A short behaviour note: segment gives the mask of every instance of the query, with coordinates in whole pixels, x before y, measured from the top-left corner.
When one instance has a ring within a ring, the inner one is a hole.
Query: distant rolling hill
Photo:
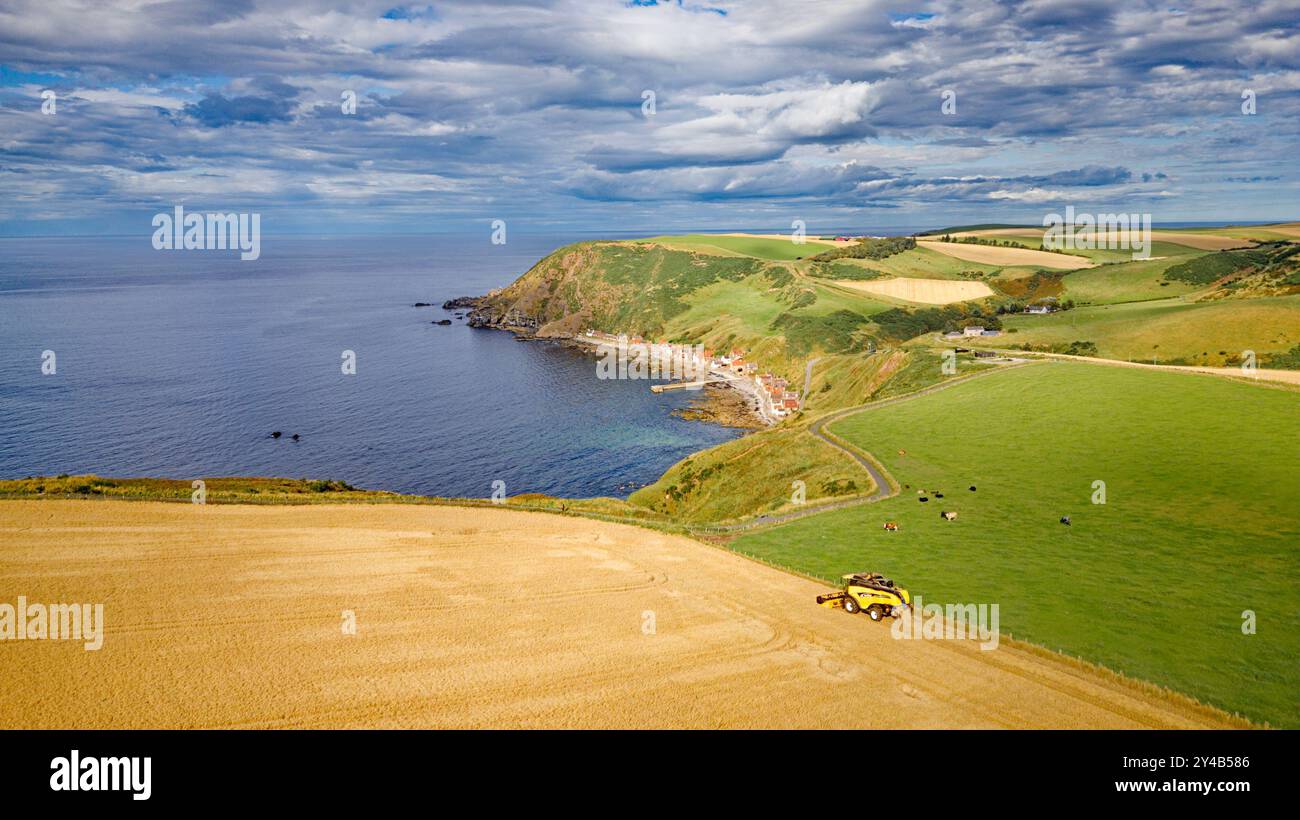
[[[969,238],[1018,243],[1014,247],[968,242],[869,240],[862,243],[796,242],[778,236],[689,234],[630,241],[587,241],[558,249],[506,288],[482,300],[477,313],[481,324],[520,328],[544,337],[571,337],[586,328],[728,349],[744,348],[765,367],[791,379],[802,376],[801,365],[809,356],[866,356],[972,323],[1009,332],[985,344],[1024,346],[1036,350],[1093,348],[1102,357],[1213,365],[1235,362],[1246,349],[1283,367],[1300,340],[1300,243],[1276,237],[1300,232],[1293,222],[1258,227],[1160,231],[1151,259],[1133,259],[1130,250],[1100,249],[1048,254],[1028,246],[1034,236],[1008,233],[1027,229],[989,225],[960,228]],[[1043,316],[1023,315],[1024,306],[1036,302],[1073,305],[1074,310]],[[1076,271],[1039,266],[1043,260],[1064,266],[1089,265]],[[1206,242],[1246,246],[1227,250],[1206,249]],[[842,399],[833,389],[821,400],[832,406]],[[967,251],[984,253],[979,261],[954,257]]]
[[[637,241],[584,242],[557,249],[509,286],[481,300],[474,316],[480,325],[521,329],[542,337],[572,337],[587,329],[704,345],[719,351],[742,348],[764,368],[800,382],[807,357],[851,357],[855,360],[896,347],[919,334],[975,322],[996,325],[995,304],[988,298],[932,306],[855,288],[851,279],[923,278],[929,280],[959,279],[961,262],[917,248],[879,258],[813,259],[833,248],[823,244],[796,245],[788,240],[751,237],[689,235]],[[832,404],[839,397],[833,388],[817,399]],[[961,292],[992,293],[963,282]]]

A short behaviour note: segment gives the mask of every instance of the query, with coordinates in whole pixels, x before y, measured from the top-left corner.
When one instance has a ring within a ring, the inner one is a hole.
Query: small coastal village
[[[760,372],[760,364],[748,359],[746,350],[734,348],[722,353],[701,345],[674,344],[664,340],[653,342],[636,335],[617,335],[586,328],[578,340],[592,346],[617,349],[632,357],[647,355],[652,366],[664,363],[663,367],[652,367],[650,373],[694,374],[695,378],[673,385],[683,388],[697,388],[712,383],[723,383],[748,394],[755,400],[755,410],[767,425],[799,412],[802,406],[800,394],[792,389],[788,380],[769,372]]]
[[[637,335],[607,333],[587,327],[576,340],[588,346],[618,350],[624,360],[648,356],[646,378],[682,379],[669,385],[656,385],[650,388],[656,392],[671,389],[698,389],[708,384],[724,384],[749,395],[753,399],[755,414],[767,425],[775,424],[803,409],[803,399],[798,390],[792,389],[788,379],[769,372],[760,372],[761,364],[748,358],[748,351],[738,347],[721,353],[703,345],[674,344],[664,339],[651,341]],[[942,334],[945,340],[1001,336],[1001,330],[972,325]],[[1033,305],[1025,313],[1048,313],[1054,311],[1048,305]],[[990,358],[997,355],[990,351],[975,351],[976,358]]]

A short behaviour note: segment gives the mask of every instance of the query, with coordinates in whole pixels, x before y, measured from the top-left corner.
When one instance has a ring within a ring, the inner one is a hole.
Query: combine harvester
[[[842,576],[844,583],[844,590],[817,596],[816,600],[819,605],[835,608],[841,608],[848,613],[866,612],[873,621],[881,621],[884,617],[897,617],[910,609],[910,596],[907,590],[899,587],[891,580],[877,573],[855,573]]]

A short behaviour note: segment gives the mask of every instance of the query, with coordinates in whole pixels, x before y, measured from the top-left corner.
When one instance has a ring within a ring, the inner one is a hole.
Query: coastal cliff
[[[963,323],[968,315],[982,316],[975,305],[907,308],[846,287],[830,277],[834,264],[810,259],[761,258],[711,249],[670,237],[651,240],[587,241],[564,246],[547,255],[511,284],[482,296],[450,300],[443,307],[466,310],[470,327],[508,330],[528,338],[576,340],[588,331],[705,347],[721,355],[739,350],[744,360],[785,381],[817,410],[829,410],[864,402],[899,370],[924,371],[931,357],[921,352],[902,354],[901,343],[924,333]],[[993,326],[997,318],[988,310],[979,321]]]
[[[973,302],[939,306],[908,306],[848,287],[839,280],[845,263],[820,261],[817,255],[792,259],[762,258],[713,248],[713,253],[671,237],[661,240],[587,241],[564,246],[545,257],[510,285],[476,299],[459,301],[455,307],[470,306],[469,323],[475,327],[502,328],[541,338],[571,338],[589,329],[611,334],[704,345],[720,351],[740,348],[781,375],[794,376],[809,357],[869,353],[892,347],[923,334],[978,323],[985,327],[999,326],[992,304]]]
[[[581,242],[561,248],[544,258],[509,286],[475,300],[468,319],[471,326],[512,329],[545,338],[573,337],[588,327],[605,332],[657,337],[669,330],[670,321],[689,309],[689,295],[719,281],[739,282],[768,268],[761,260],[709,256],[648,244],[613,242]]]

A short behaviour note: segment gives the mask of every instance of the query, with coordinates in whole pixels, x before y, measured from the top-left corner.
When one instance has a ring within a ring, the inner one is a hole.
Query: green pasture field
[[[833,511],[738,538],[732,548],[828,580],[850,571],[882,571],[931,603],[997,603],[1003,632],[1178,691],[1273,726],[1300,727],[1300,484],[1295,477],[1300,458],[1300,392],[1202,375],[1133,370],[1097,364],[1055,362],[1010,369],[837,421],[831,430],[877,457],[903,487],[899,495],[882,502]],[[1257,634],[1242,634],[1243,613],[1254,612]],[[1105,483],[1105,504],[1093,503],[1100,481]],[[899,533],[884,532],[887,519],[899,522]],[[959,513],[953,522],[941,519],[942,509]]]

